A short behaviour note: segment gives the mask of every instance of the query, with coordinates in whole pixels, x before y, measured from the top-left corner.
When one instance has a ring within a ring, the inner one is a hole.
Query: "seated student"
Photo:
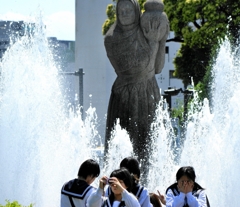
[[[176,174],[176,178],[177,182],[168,187],[166,191],[166,206],[169,207],[205,207],[210,206],[204,190],[199,184],[195,182],[196,175],[195,174],[194,168],[190,166],[185,166],[187,167],[182,167],[178,170]]]
[[[131,193],[132,183],[132,179],[130,174],[127,169],[123,168],[115,170],[111,173],[109,180],[106,176],[102,177],[99,183],[99,187],[96,192],[90,195],[90,196],[87,202],[87,206],[90,207],[140,207],[140,205],[138,201],[135,196]],[[104,187],[107,185],[105,184],[109,184],[111,193],[108,197],[104,197]]]
[[[92,193],[96,191],[97,190],[90,185],[90,184],[94,182],[95,178],[99,176],[100,170],[99,164],[95,161],[91,159],[87,159],[89,160],[84,161],[81,165],[78,172],[78,178],[76,179],[71,180],[64,184],[61,191],[61,207],[86,207],[87,200],[88,198]]]
[[[132,184],[133,182],[132,192],[137,198],[141,206],[142,207],[152,207],[152,203],[151,205],[149,194],[147,189],[139,184],[140,174],[140,169],[138,160],[133,157],[127,157],[123,159],[120,164],[120,168],[125,168],[129,171],[132,176]],[[107,189],[106,193],[107,197],[110,193],[109,194],[109,189]]]

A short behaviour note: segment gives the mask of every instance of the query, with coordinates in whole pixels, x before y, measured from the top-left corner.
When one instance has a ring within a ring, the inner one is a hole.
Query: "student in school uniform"
[[[97,191],[90,195],[90,196],[87,202],[87,207],[140,207],[140,205],[136,197],[131,193],[132,185],[132,178],[128,170],[124,168],[120,168],[120,169],[115,170],[111,173],[110,178],[103,176],[100,180],[99,185],[99,189],[98,187]],[[104,191],[104,186],[109,185],[111,193],[108,197],[106,197]]]
[[[166,207],[210,207],[209,202],[205,193],[205,191],[199,184],[195,182],[196,177],[194,169],[192,166],[184,166],[186,167],[182,167],[177,171],[176,176],[176,180],[177,182],[168,187],[166,191]]]
[[[78,172],[78,178],[73,179],[69,181],[64,184],[61,190],[61,207],[86,207],[87,201],[87,200],[92,193],[96,191],[96,189],[92,186],[91,185],[94,181],[96,177],[98,177],[100,173],[100,169],[99,164],[95,161],[91,159],[87,159],[89,160],[84,161],[81,165]]]

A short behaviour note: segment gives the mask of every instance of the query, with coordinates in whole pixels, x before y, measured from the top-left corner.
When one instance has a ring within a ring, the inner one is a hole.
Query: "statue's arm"
[[[161,73],[162,70],[164,66],[165,62],[165,52],[166,42],[169,32],[169,28],[167,28],[166,33],[162,39],[161,39],[159,43],[159,47],[156,55],[155,66],[155,74],[157,74]]]

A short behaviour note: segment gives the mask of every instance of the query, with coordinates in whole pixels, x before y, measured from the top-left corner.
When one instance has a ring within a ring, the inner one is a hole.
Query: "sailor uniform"
[[[134,186],[132,190],[132,194],[134,194],[138,200],[139,204],[140,202],[141,207],[152,207],[152,204],[151,204],[149,195],[148,190],[144,187],[138,184]],[[106,196],[109,196],[111,193],[110,187],[108,187],[106,191]]]
[[[104,194],[104,190],[100,188],[99,188],[93,193],[92,193],[87,201],[87,207],[140,207],[140,205],[138,201],[134,195],[126,190],[125,189],[122,193],[122,201],[113,201],[111,205],[110,197],[103,197],[102,195]]]
[[[195,183],[194,186],[193,191],[186,194],[183,193],[178,191],[177,183],[176,183],[172,185],[166,190],[166,207],[206,207],[210,206],[204,190],[204,189],[201,188],[199,184]]]
[[[61,190],[61,207],[86,207],[88,197],[94,192],[97,190],[93,187],[87,184],[84,180],[74,179],[64,184]]]

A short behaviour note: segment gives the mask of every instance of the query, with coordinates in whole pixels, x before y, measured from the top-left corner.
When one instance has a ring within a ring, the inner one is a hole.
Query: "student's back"
[[[87,205],[87,200],[92,193],[96,191],[96,189],[95,188],[91,186],[91,184],[99,174],[100,172],[100,168],[97,162],[91,159],[89,159],[82,163],[79,169],[78,174],[78,178],[70,180],[64,184],[61,190],[61,207],[86,207]]]
[[[86,207],[87,200],[88,198],[95,190],[96,189],[89,185],[88,185],[86,181],[81,180],[77,179],[73,179],[63,185],[61,192],[61,207]]]

